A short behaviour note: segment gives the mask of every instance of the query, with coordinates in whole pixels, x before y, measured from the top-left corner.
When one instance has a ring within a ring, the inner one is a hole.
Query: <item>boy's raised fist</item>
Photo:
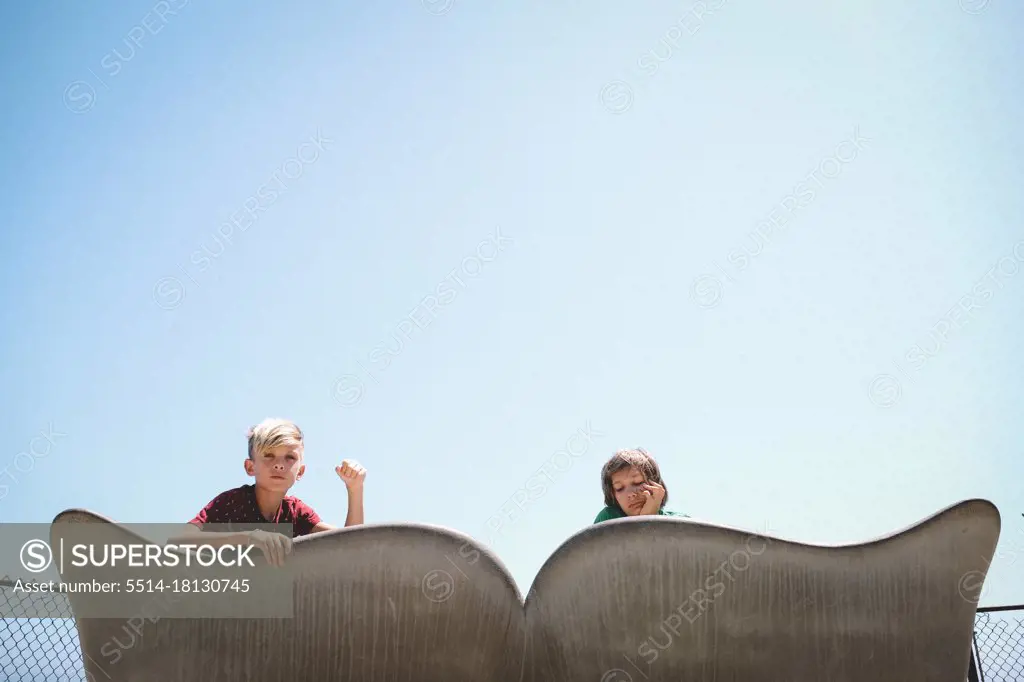
[[[366,469],[354,460],[343,460],[342,464],[336,467],[336,473],[350,490],[360,488],[363,484],[366,474]]]

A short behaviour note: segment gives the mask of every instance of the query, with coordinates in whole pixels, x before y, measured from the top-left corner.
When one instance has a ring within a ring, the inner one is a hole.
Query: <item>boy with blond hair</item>
[[[293,538],[337,528],[322,521],[317,512],[296,497],[288,496],[287,492],[305,474],[303,433],[295,423],[281,419],[266,419],[248,431],[248,456],[244,463],[245,472],[255,479],[254,483],[223,492],[207,504],[189,523],[193,531],[200,530],[207,524],[227,524],[232,532],[218,533],[215,541],[202,540],[207,544],[253,544],[258,545],[271,564],[280,566],[291,549],[290,539],[284,535],[254,530],[256,526],[266,524],[290,524]],[[348,490],[348,510],[345,527],[363,524],[363,486],[367,470],[354,460],[345,460],[334,469]]]

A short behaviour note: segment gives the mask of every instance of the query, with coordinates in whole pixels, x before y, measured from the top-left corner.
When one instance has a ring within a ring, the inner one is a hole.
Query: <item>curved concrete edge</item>
[[[463,562],[471,566],[483,559],[497,568],[500,573],[507,578],[510,588],[515,592],[517,601],[523,602],[522,592],[502,559],[489,548],[470,536],[454,529],[434,524],[409,522],[405,523],[385,523],[365,524],[293,538],[293,547],[298,548],[310,544],[318,547],[328,542],[346,542],[343,538],[362,533],[421,531],[423,535],[435,538],[441,542],[454,542],[457,547],[455,556],[437,567],[457,574]],[[61,523],[103,523],[116,526],[128,536],[141,541],[150,542],[153,540],[131,529],[135,527],[149,525],[144,523],[123,524],[101,514],[83,508],[70,508],[57,514],[51,523],[51,527]]]
[[[683,526],[711,528],[736,538],[758,537],[795,548],[801,547],[834,550],[858,549],[891,541],[915,529],[939,522],[944,518],[963,515],[994,519],[997,536],[1001,529],[1001,516],[998,509],[991,501],[980,498],[971,498],[950,505],[930,515],[891,532],[862,541],[832,544],[822,543],[810,543],[747,529],[715,523],[702,519],[664,516],[631,517],[614,519],[582,528],[562,542],[543,564],[526,594],[524,604],[529,604],[536,585],[563,552],[569,551],[579,543],[588,543],[607,534],[616,534],[620,531],[611,529],[637,524],[641,525],[664,524]]]
[[[525,607],[532,657],[529,679],[604,680],[619,682],[678,679],[733,679],[754,682],[799,679],[863,681],[923,679],[961,681],[965,678],[978,595],[999,538],[999,511],[987,500],[969,500],[949,507],[908,528],[862,544],[819,546],[777,539],[759,533],[670,518],[625,519],[592,526],[569,538],[545,563],[531,587]],[[973,575],[970,594],[964,578]]]
[[[89,680],[159,679],[174,682],[209,680],[349,679],[364,682],[391,679],[445,682],[485,679],[494,682],[563,680],[633,682],[707,677],[755,682],[819,678],[847,682],[877,682],[884,679],[963,680],[976,605],[963,596],[962,576],[974,572],[983,581],[1000,533],[999,511],[985,499],[956,503],[907,528],[858,545],[812,545],[681,518],[621,519],[585,528],[565,541],[543,565],[524,602],[505,565],[490,551],[463,533],[427,524],[369,524],[296,539],[294,546],[294,619],[136,619],[142,630],[134,633],[123,618],[77,619]],[[98,523],[113,526],[128,542],[147,539],[89,510],[71,509],[55,516],[50,538],[66,523]],[[275,647],[252,648],[253,642],[277,642]]]
[[[933,523],[950,514],[989,515],[995,518],[997,533],[1001,528],[1001,517],[997,507],[990,500],[971,498],[948,506],[923,519],[891,532],[865,541],[841,544],[815,544],[730,526],[712,523],[708,520],[677,517],[640,517],[616,519],[585,527],[566,539],[542,565],[534,582],[544,575],[546,568],[555,561],[561,552],[569,550],[576,542],[588,542],[589,538],[598,537],[620,525],[661,523],[708,527],[744,538],[753,535],[795,547],[811,547],[835,550],[859,548],[889,541],[917,528]],[[450,538],[458,542],[463,554],[471,554],[475,551],[499,568],[502,573],[507,576],[521,603],[528,603],[532,587],[525,596],[514,580],[501,558],[489,548],[468,535],[447,527],[430,524],[410,522],[398,524],[367,524],[296,538],[292,541],[298,546],[323,539],[376,528],[398,528],[419,529],[438,536]],[[56,515],[52,523],[77,522],[99,522],[117,525],[137,538],[147,540],[112,519],[92,511],[80,508],[71,508]]]
[[[504,565],[467,536],[436,526],[375,524],[337,530],[295,540],[290,560],[293,618],[179,618],[175,605],[142,617],[106,618],[77,618],[87,674],[94,680],[160,679],[177,682],[211,680],[350,679],[354,680],[413,679],[429,682],[484,679],[499,682],[521,682],[526,640],[520,594]],[[50,538],[59,538],[72,523],[97,523],[128,543],[147,538],[86,510],[69,510],[55,517]],[[77,615],[82,602],[76,595],[69,595]],[[263,565],[252,572],[283,570]]]
[[[716,523],[707,519],[666,516],[651,516],[618,518],[586,526],[567,538],[552,555],[552,559],[563,548],[580,538],[602,532],[606,528],[626,524],[649,523],[664,523],[712,527],[725,531],[746,535],[754,534],[788,544],[797,546],[839,549],[850,547],[861,547],[895,538],[911,530],[935,521],[940,518],[949,514],[969,514],[973,516],[992,514],[1001,528],[1001,516],[997,508],[991,501],[981,498],[971,498],[950,505],[930,515],[896,530],[866,540],[843,543],[810,543],[791,538],[759,532],[753,529]]]

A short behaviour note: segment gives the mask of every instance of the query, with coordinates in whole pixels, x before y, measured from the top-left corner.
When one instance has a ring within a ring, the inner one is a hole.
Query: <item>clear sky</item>
[[[1024,477],[1019,411],[1024,403],[1024,193],[1024,104],[1019,76],[1024,7],[1008,0],[685,2],[422,2],[277,5],[126,0],[118,3],[11,3],[3,7],[2,269],[3,387],[0,521],[45,523],[66,508],[86,508],[124,522],[185,522],[220,491],[249,482],[243,471],[246,428],[271,415],[295,419],[307,434],[307,476],[292,491],[333,523],[343,524],[347,497],[332,469],[345,457],[367,466],[366,518],[371,522],[417,521],[449,526],[491,544],[525,593],[546,558],[602,509],[598,469],[616,448],[643,445],[659,459],[670,490],[670,507],[707,520],[819,543],[858,543],[904,528],[962,499],[986,497],[1003,513],[1002,540],[982,604],[1024,602]],[[544,492],[519,493],[543,466],[550,476]]]

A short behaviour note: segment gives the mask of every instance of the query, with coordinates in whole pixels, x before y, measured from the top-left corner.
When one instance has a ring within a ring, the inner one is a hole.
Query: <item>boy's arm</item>
[[[348,494],[348,508],[346,517],[345,528],[364,524],[363,484],[366,476],[366,469],[357,462],[350,460],[344,460],[342,464],[336,468],[336,473],[346,486]],[[338,527],[322,522],[319,518],[309,533],[313,533],[334,530]]]
[[[238,503],[237,491],[228,491],[216,497],[201,510],[180,532],[168,540],[167,544],[177,545],[242,546],[256,545],[271,565],[280,566],[284,564],[284,557],[291,552],[291,539],[276,533],[258,531],[203,532],[204,525],[230,521],[231,511]]]
[[[291,539],[283,535],[258,530],[248,531],[218,532],[205,532],[191,521],[182,532],[168,540],[166,544],[177,545],[190,545],[199,544],[217,547],[226,545],[239,546],[255,546],[259,548],[269,563],[275,566],[282,566],[285,560],[285,556],[291,552]]]
[[[347,527],[364,524],[364,519],[363,491],[362,487],[353,487],[348,489],[348,508],[345,526]]]
[[[342,465],[336,468],[336,473],[346,486],[348,494],[348,508],[345,527],[349,527],[364,524],[363,501],[364,482],[367,474],[366,469],[355,460],[343,460]]]
[[[364,520],[362,490],[354,491],[350,489],[348,496],[348,509],[346,520],[345,527],[349,527],[363,524]],[[319,521],[313,527],[310,533],[315,533],[338,529],[334,525]]]
[[[337,529],[337,527],[330,524],[324,522],[320,522],[314,526],[310,532],[310,534],[333,530]]]

